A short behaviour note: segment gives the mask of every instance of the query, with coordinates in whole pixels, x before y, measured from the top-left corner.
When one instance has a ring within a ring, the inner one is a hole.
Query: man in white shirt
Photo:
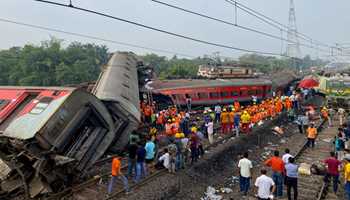
[[[285,153],[282,157],[282,161],[283,159],[284,164],[288,164],[289,162],[289,158],[292,157],[294,157],[290,154],[290,150],[287,148],[285,149]]]
[[[208,139],[210,144],[213,144],[214,141],[213,136],[214,128],[214,124],[212,119],[210,119],[210,120],[205,126],[207,127]]]
[[[221,109],[220,105],[216,105],[214,109],[215,113],[215,121],[216,123],[220,122],[220,119]]]
[[[338,111],[340,125],[343,125],[345,121],[345,110],[343,108],[339,108]]]
[[[168,153],[168,149],[164,149],[164,154],[159,158],[160,159],[158,160],[163,162],[163,166],[167,169],[170,170],[170,154]]]
[[[257,178],[255,184],[255,185],[258,189],[258,199],[261,200],[269,200],[275,190],[275,184],[273,180],[270,177],[266,176],[267,171],[265,170],[267,169],[262,169],[261,172],[262,175]],[[272,186],[272,190],[271,188]]]
[[[247,195],[248,191],[250,187],[251,172],[252,166],[253,168],[252,163],[248,158],[248,152],[245,152],[242,159],[239,160],[238,166],[240,170],[240,191],[244,194],[242,195]]]

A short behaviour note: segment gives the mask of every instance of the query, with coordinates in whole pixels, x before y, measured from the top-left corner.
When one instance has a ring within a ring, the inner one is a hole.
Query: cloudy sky
[[[152,50],[147,50],[69,35],[34,29],[1,21],[5,19],[29,24],[33,24],[107,39],[122,42],[194,56],[199,56],[220,51],[220,55],[234,58],[244,53],[243,52],[202,44],[174,37],[103,17],[75,10],[45,4],[31,0],[0,0],[0,25],[1,29],[0,49],[5,49],[14,46],[21,46],[28,43],[37,44],[53,36],[65,40],[65,45],[72,41],[89,42],[107,45],[111,51],[124,50],[132,51],[143,54],[152,52]],[[280,40],[273,39],[186,13],[154,3],[150,0],[72,0],[74,5],[85,8],[91,9],[173,32],[212,42],[248,49],[268,52],[281,53],[281,48],[286,49],[286,41],[282,45]],[[350,42],[350,15],[348,11],[350,7],[350,0],[295,0],[297,24],[298,31],[326,44],[345,43]],[[228,21],[234,22],[234,8],[224,0],[160,0],[166,2]],[[237,1],[287,25],[288,21],[289,0],[239,0]],[[245,26],[258,29],[275,35],[280,36],[280,31],[240,11],[238,11],[238,24]],[[302,53],[314,56],[326,54],[302,47]],[[51,0],[62,3],[68,3],[68,0]],[[172,55],[156,52],[163,55]],[[282,37],[287,37],[285,33]]]

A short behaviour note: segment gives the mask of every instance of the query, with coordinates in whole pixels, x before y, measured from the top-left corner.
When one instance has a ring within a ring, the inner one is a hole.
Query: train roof
[[[146,89],[157,90],[179,89],[186,88],[196,88],[211,87],[232,86],[246,86],[267,85],[271,85],[272,83],[270,80],[266,79],[175,79],[177,80],[172,80],[160,81],[158,80],[150,82],[146,85]]]
[[[27,139],[33,136],[53,114],[76,89],[75,88],[61,87],[40,87],[8,86],[0,86],[0,130],[5,136],[23,139]]]
[[[44,91],[42,90],[59,91],[73,91],[77,89],[76,87],[51,87],[35,86],[0,86],[0,90],[39,90]]]

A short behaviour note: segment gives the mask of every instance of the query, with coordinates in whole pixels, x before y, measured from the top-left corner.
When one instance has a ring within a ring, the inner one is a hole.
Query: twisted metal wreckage
[[[1,183],[0,192],[0,197],[9,197],[23,191],[27,197],[33,198],[43,194],[60,191],[69,186],[84,175],[91,166],[108,152],[115,152],[122,149],[128,141],[128,133],[137,128],[140,120],[139,103],[139,92],[138,69],[145,68],[133,53],[120,52],[113,54],[107,65],[103,68],[92,93],[77,88],[69,87],[0,87],[0,179]]]

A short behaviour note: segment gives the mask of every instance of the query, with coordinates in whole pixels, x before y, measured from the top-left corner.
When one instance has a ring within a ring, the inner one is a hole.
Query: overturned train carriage
[[[136,55],[130,52],[120,52],[116,54],[113,54],[107,65],[103,68],[99,78],[96,83],[95,87],[92,92],[100,99],[103,101],[111,114],[114,120],[120,121],[122,126],[118,132],[113,144],[109,149],[115,152],[121,151],[128,141],[128,137],[130,132],[138,128],[141,116],[139,106],[139,91],[138,72],[138,68],[143,67],[142,62],[138,59]]]
[[[25,184],[24,188],[32,198],[42,192],[56,191],[65,186],[71,184],[70,175],[76,172],[82,172],[104,154],[114,138],[115,130],[115,126],[112,119],[103,103],[91,94],[72,88],[34,88],[0,87],[0,96],[1,102],[0,119],[1,141],[0,146],[1,150],[0,175],[2,192],[11,192]],[[11,176],[14,172],[15,176]]]
[[[9,197],[16,192],[24,192],[26,196],[32,198],[44,193],[57,192],[72,184],[84,175],[89,168],[108,151],[121,149],[126,145],[129,132],[137,128],[140,115],[138,109],[137,61],[133,54],[127,53],[115,53],[103,71],[94,90],[97,97],[92,94],[75,88],[25,87],[0,87],[0,198]]]

